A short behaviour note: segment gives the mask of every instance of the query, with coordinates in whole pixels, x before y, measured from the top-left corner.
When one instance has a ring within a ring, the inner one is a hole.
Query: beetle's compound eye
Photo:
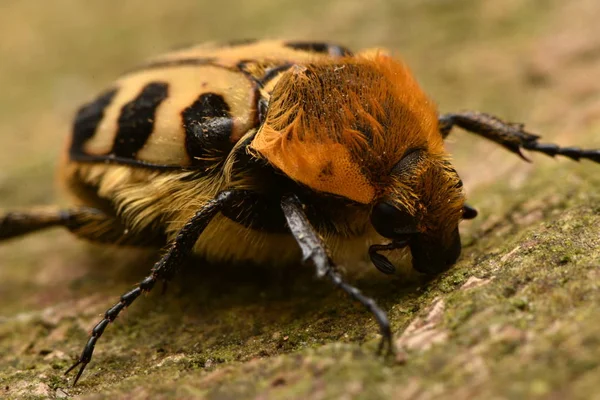
[[[392,239],[403,239],[418,232],[415,217],[411,215],[407,212],[399,209],[384,201],[376,204],[371,213],[371,223],[377,232],[384,237]]]

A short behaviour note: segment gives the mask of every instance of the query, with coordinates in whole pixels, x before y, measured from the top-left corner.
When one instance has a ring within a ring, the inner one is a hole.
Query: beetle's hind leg
[[[106,221],[107,217],[101,211],[89,208],[61,209],[57,207],[50,206],[31,209],[32,210],[10,212],[0,215],[0,240],[5,240],[28,234],[37,231],[59,226],[75,231],[83,227],[100,223]]]
[[[64,209],[55,206],[30,209],[32,210],[9,212],[0,216],[0,241],[6,240],[53,227],[62,227],[66,228],[79,237],[96,242],[126,245],[138,245],[142,246],[153,245],[165,245],[164,235],[154,232],[143,232],[135,234],[129,231],[117,217],[111,216],[98,209],[87,207]]]
[[[364,295],[356,288],[345,282],[341,276],[336,270],[323,241],[311,225],[302,208],[302,204],[294,194],[283,198],[281,204],[289,228],[302,251],[304,261],[312,261],[316,268],[318,277],[327,277],[333,284],[341,289],[368,309],[374,316],[379,326],[382,337],[378,351],[380,354],[386,345],[388,348],[388,353],[392,353],[394,350],[390,325],[386,313],[378,306],[374,300]]]
[[[244,191],[227,191],[221,193],[214,199],[208,202],[184,225],[175,238],[169,245],[164,255],[152,268],[149,275],[142,280],[135,288],[122,295],[119,301],[105,312],[103,317],[92,330],[89,338],[77,362],[68,369],[65,374],[80,366],[73,384],[76,384],[87,365],[91,361],[96,343],[110,323],[114,321],[122,310],[130,305],[144,292],[150,292],[158,280],[169,281],[176,273],[183,262],[192,251],[197,240],[214,216],[225,207],[230,206],[234,201],[238,201],[244,195]]]
[[[600,164],[600,149],[583,149],[575,147],[561,147],[555,144],[539,143],[540,137],[525,131],[523,124],[509,123],[489,114],[477,112],[464,112],[440,115],[439,120],[440,132],[445,139],[448,135],[453,127],[457,126],[465,130],[476,134],[494,142],[502,146],[526,160],[521,151],[522,148],[533,152],[539,152],[551,156],[563,156],[578,161],[581,159],[587,159]]]

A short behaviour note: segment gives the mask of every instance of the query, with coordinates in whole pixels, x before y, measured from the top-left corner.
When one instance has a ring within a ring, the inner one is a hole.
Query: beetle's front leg
[[[374,300],[364,295],[356,288],[344,281],[339,272],[337,272],[324,243],[322,239],[311,225],[302,208],[302,204],[294,194],[283,198],[281,202],[283,212],[287,221],[287,225],[302,251],[305,262],[309,260],[315,265],[318,277],[327,277],[333,284],[341,289],[368,309],[374,316],[379,326],[382,337],[379,347],[378,352],[382,351],[387,344],[389,354],[394,351],[390,324],[385,312],[378,306]]]

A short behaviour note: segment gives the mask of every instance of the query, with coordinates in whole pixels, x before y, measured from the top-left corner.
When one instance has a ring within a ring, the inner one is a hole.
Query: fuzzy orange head
[[[293,67],[283,75],[273,90],[265,119],[250,147],[290,178],[320,192],[334,194],[372,207],[371,222],[378,233],[399,245],[410,245],[414,268],[423,272],[434,273],[443,270],[455,262],[460,252],[458,225],[461,218],[464,198],[461,181],[449,162],[438,127],[438,118],[435,106],[422,91],[405,65],[386,56],[377,55],[369,57],[356,57]]]

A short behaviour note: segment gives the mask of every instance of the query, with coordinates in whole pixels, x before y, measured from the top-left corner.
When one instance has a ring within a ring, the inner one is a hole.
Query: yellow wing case
[[[259,125],[260,120],[259,99],[272,89],[279,74],[294,64],[325,58],[333,58],[351,55],[349,49],[326,43],[298,42],[271,40],[224,45],[209,43],[175,51],[151,60],[121,77],[114,85],[91,102],[80,108],[75,119],[69,156],[72,161],[129,164],[159,168],[182,168],[209,169],[225,158],[233,146],[245,133]]]

